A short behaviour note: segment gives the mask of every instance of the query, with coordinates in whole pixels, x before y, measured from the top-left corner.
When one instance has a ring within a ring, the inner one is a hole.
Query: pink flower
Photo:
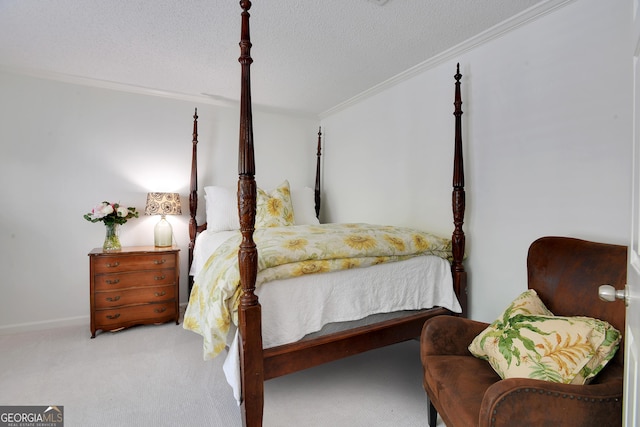
[[[95,218],[102,218],[114,212],[114,210],[111,204],[105,203],[103,202],[95,207],[92,211],[92,216]]]
[[[106,224],[125,224],[129,218],[137,218],[139,214],[135,207],[125,207],[121,206],[117,203],[112,203],[105,201],[93,208],[90,213],[83,215],[86,220],[92,222],[103,222]]]

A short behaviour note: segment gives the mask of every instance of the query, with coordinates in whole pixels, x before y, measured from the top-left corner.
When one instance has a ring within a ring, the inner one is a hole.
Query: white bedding
[[[395,311],[424,309],[439,306],[444,307],[454,312],[462,311],[453,289],[449,263],[444,259],[434,256],[420,256],[405,261],[381,264],[365,268],[352,269],[272,281],[256,289],[262,308],[262,330],[263,346],[267,348],[296,341],[311,333],[319,331],[325,324],[361,319],[375,313],[386,313]],[[197,237],[190,274],[196,276],[214,249],[237,231],[213,232],[205,231]],[[240,400],[239,381],[239,364],[236,344],[237,334],[233,328],[229,334],[228,340],[230,347],[225,364],[225,373],[237,399]]]
[[[225,241],[230,237],[237,234],[237,230],[233,230],[213,232],[207,230],[197,235],[193,253],[193,259],[189,274],[191,276],[196,277],[212,253]]]

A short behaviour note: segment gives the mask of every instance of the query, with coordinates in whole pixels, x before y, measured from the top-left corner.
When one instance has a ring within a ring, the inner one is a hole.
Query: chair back
[[[601,284],[611,284],[617,289],[624,289],[626,282],[627,260],[627,246],[599,243],[564,237],[543,237],[533,242],[529,249],[527,261],[528,275],[528,288],[535,289],[543,302],[555,315],[568,316],[587,316],[607,321],[624,335],[625,323],[625,306],[623,301],[605,302],[599,299],[598,289]],[[623,342],[613,361],[623,364]]]

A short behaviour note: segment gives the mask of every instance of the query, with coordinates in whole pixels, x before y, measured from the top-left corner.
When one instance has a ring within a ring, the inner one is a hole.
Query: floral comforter
[[[325,224],[266,228],[256,229],[253,236],[258,250],[258,270],[256,287],[269,281],[325,272],[362,267],[403,260],[420,255],[433,255],[447,259],[451,259],[451,241],[428,233],[407,228],[361,224]],[[195,332],[203,336],[204,355],[206,359],[215,358],[225,347],[231,322],[237,323],[237,310],[242,290],[239,283],[238,248],[242,237],[239,232],[225,242],[212,254],[200,273],[195,279],[183,324],[184,328]]]

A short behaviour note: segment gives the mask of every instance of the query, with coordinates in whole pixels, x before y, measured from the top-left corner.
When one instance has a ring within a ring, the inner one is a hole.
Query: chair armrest
[[[600,384],[579,385],[563,384],[531,379],[519,378],[506,379],[498,382],[487,389],[480,408],[479,427],[522,425],[523,417],[526,417],[526,425],[595,426],[622,426],[622,402],[623,380],[621,376]]]
[[[426,321],[423,327],[421,337],[421,353],[424,355],[463,355],[470,356],[468,349],[469,345],[476,336],[486,328],[489,324],[454,316],[448,316],[436,316]]]

